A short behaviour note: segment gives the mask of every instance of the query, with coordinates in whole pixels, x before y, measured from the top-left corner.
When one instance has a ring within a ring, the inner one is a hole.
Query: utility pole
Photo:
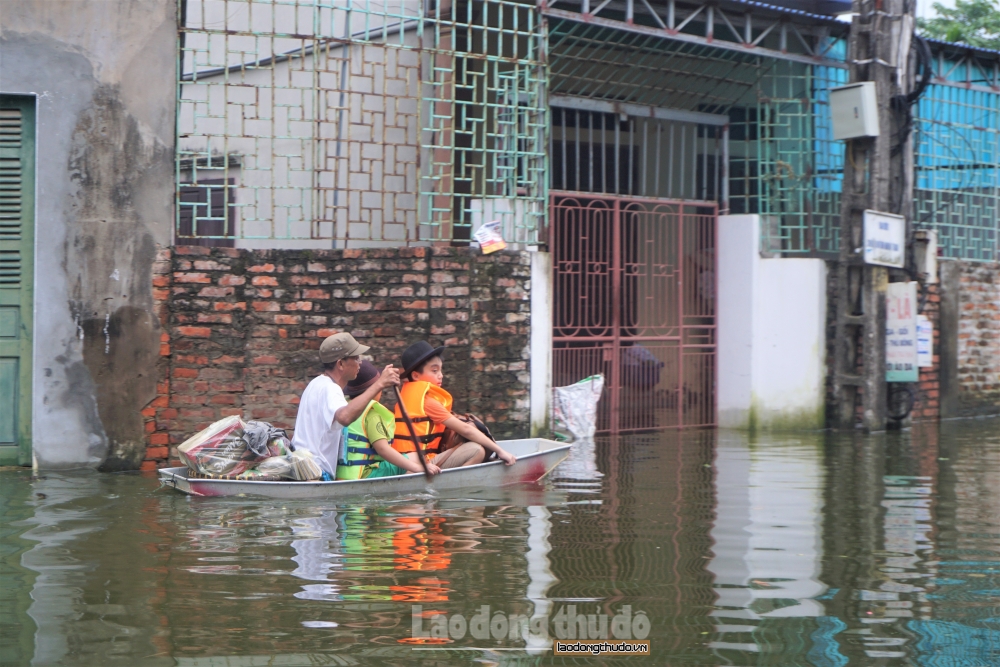
[[[886,294],[891,269],[864,263],[863,217],[865,209],[905,215],[907,222],[907,238],[911,238],[912,210],[912,151],[909,108],[904,96],[910,89],[910,49],[914,23],[914,3],[907,0],[854,0],[848,55],[850,83],[873,81],[876,89],[879,135],[847,141],[841,202],[840,252],[836,276],[837,296],[833,384],[835,406],[834,425],[840,428],[853,428],[856,422],[857,398],[861,394],[861,424],[867,432],[884,430],[886,426]]]

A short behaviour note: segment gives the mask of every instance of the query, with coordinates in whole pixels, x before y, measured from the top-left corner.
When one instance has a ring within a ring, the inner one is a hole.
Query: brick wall
[[[957,359],[957,382],[962,415],[1000,414],[1000,264],[987,264],[979,262],[953,261],[959,268],[958,297],[959,301]],[[942,321],[941,304],[944,286],[940,283],[921,285],[918,297],[920,312],[930,319],[934,329],[933,352],[933,367],[920,369],[919,382],[913,386],[915,399],[911,417],[914,422],[933,421],[941,418],[942,380]],[[833,419],[835,407],[832,391],[832,377],[836,306],[836,262],[829,262],[827,291],[827,356],[828,372],[826,382],[828,422]],[[856,409],[857,423],[861,421],[860,390]]]
[[[960,267],[958,343],[958,377],[959,401],[970,408],[970,413],[987,414],[1000,414],[1000,263],[961,262]]]
[[[939,353],[940,337],[940,293],[939,284],[920,284],[918,298],[919,312],[929,319],[933,327],[932,358],[933,366],[919,368],[919,381],[914,389],[915,394],[911,417],[914,422],[927,421],[936,421],[940,416],[940,357]]]
[[[154,270],[154,295],[162,327],[159,396],[144,411],[149,446],[143,469],[159,468],[176,458],[172,447],[215,420],[234,413],[293,429],[299,394],[320,370],[317,352],[323,337],[346,330],[371,348],[374,363],[398,363],[403,348],[420,339],[446,345],[445,386],[455,397],[457,411],[481,414],[498,437],[524,437],[528,431],[528,375],[530,258],[527,253],[506,251],[485,256],[469,248],[419,248],[306,251],[269,250],[253,251],[224,248],[181,247],[160,250]]]

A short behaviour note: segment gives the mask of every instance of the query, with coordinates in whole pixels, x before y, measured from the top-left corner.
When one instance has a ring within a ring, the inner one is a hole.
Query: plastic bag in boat
[[[230,416],[216,422],[187,440],[178,447],[178,455],[190,469],[205,475],[239,475],[252,467],[258,462],[272,455],[269,443],[265,440],[247,438],[246,425],[239,416]]]
[[[319,463],[311,452],[301,447],[284,455],[270,457],[259,463],[254,469],[266,475],[276,475],[285,479],[300,481],[309,481],[318,479],[322,477],[323,471]]]
[[[263,458],[285,455],[290,451],[289,442],[285,431],[267,422],[259,421],[247,421],[244,425],[244,438],[249,449]]]
[[[554,388],[553,415],[553,430],[557,432],[563,431],[572,434],[576,439],[592,438],[596,430],[597,405],[602,393],[604,384],[604,375],[598,374],[587,378],[568,386]]]

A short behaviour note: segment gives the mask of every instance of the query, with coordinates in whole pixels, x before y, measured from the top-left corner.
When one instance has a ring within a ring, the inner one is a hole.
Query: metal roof
[[[789,6],[759,2],[752,0],[725,0],[724,4],[776,12],[814,20],[823,23],[839,23],[846,26],[850,24],[829,16],[806,11]],[[933,46],[963,51],[970,51],[1000,58],[1000,50],[979,47],[962,43],[954,43],[932,38],[925,38]],[[796,0],[787,0],[788,5],[810,6],[815,3]],[[849,12],[851,8],[851,2],[840,3],[835,0],[830,0],[830,5],[842,4],[845,8],[844,12]]]
[[[821,14],[808,11],[796,7],[759,2],[752,0],[726,0],[721,4],[768,11],[785,15],[799,17],[826,24],[848,25],[829,14]],[[790,0],[789,5],[812,5],[815,3],[801,2],[795,2]],[[850,3],[845,3],[846,11],[850,11]]]
[[[991,49],[969,45],[962,43],[954,43],[932,38],[925,38],[932,46],[936,46],[944,48],[948,48],[960,51],[971,51],[982,54],[992,56],[1000,61],[1000,50]]]

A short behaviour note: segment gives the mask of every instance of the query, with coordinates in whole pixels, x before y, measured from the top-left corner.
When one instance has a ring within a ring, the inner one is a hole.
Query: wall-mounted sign
[[[865,210],[863,217],[864,239],[864,258],[866,263],[901,268],[905,266],[905,217],[869,210]]]
[[[917,350],[917,282],[898,282],[888,284],[886,295],[887,304],[886,337],[886,381],[891,382],[918,382],[919,376]]]
[[[917,365],[921,368],[933,366],[933,326],[930,320],[924,315],[917,315]]]

